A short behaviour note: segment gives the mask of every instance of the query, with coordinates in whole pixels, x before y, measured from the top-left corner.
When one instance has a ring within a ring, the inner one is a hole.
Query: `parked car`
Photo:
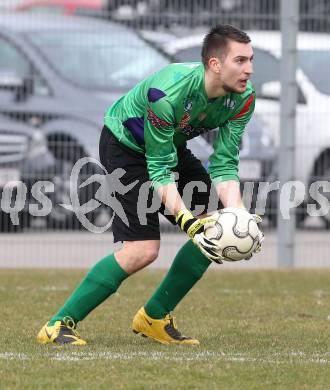
[[[55,204],[68,203],[70,190],[69,180],[72,167],[78,158],[88,156],[98,158],[98,142],[105,111],[112,103],[138,82],[145,77],[170,63],[169,57],[161,54],[143,40],[132,30],[116,24],[95,19],[56,15],[32,15],[23,13],[0,15],[0,113],[26,123],[32,124],[42,132],[47,142],[47,149],[54,155],[55,163],[48,168],[53,175]],[[71,224],[73,215],[70,211],[59,206],[48,216],[48,226],[63,227]],[[190,147],[195,155],[206,163],[210,147],[204,138],[191,140]],[[84,196],[88,198],[93,194],[89,191]],[[86,176],[94,172],[85,172]]]
[[[26,157],[30,134],[22,124],[22,128],[13,127],[12,123],[5,118],[0,116],[0,202],[0,232],[15,231],[15,227],[11,222],[9,214],[5,212],[5,200],[2,201],[3,194],[3,190],[5,187],[13,189],[15,183],[21,179],[22,166]],[[11,196],[9,201],[11,202],[13,196]]]
[[[105,9],[105,0],[24,0],[19,4],[14,6],[9,10],[16,12],[24,12],[26,11],[36,13],[56,13],[68,15],[80,14],[87,15],[92,15],[101,16]]]
[[[327,76],[327,65],[330,61],[330,34],[300,33],[298,37],[298,67],[297,71],[298,93],[296,139],[295,177],[303,182],[306,188],[306,195],[304,204],[298,210],[298,219],[301,223],[306,216],[306,204],[314,201],[308,193],[310,184],[317,180],[329,180],[330,172],[330,134],[328,126],[330,95],[330,82]],[[254,72],[252,80],[257,92],[256,115],[262,120],[274,139],[276,148],[279,144],[280,108],[279,98],[280,94],[280,47],[281,39],[280,32],[262,31],[252,31],[248,33],[251,38],[254,49]],[[203,37],[203,33],[165,43],[161,46],[169,55],[174,56],[179,61],[193,60],[200,57],[201,44]],[[269,198],[270,206],[273,211],[276,206],[276,193],[273,192]],[[321,216],[326,227],[330,227],[330,215]],[[271,171],[275,181],[278,176],[276,165]],[[330,194],[324,191],[323,195],[330,201]],[[276,213],[272,213],[272,223],[275,224]]]
[[[8,119],[7,117],[0,115],[0,198],[1,202],[0,213],[0,232],[21,230],[25,226],[29,224],[30,217],[28,211],[28,206],[31,200],[31,188],[34,181],[42,179],[40,171],[46,172],[44,168],[54,163],[54,159],[51,153],[47,149],[45,140],[43,134],[37,129],[27,124]],[[18,194],[17,185],[22,181],[26,183],[27,189],[26,198],[22,200],[24,202],[18,214],[19,224],[13,224],[8,211],[8,206],[13,207],[17,199]],[[8,198],[4,196],[4,187],[8,193]]]

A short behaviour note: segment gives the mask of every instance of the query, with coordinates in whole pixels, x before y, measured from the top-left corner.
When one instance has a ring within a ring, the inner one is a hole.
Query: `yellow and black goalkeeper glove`
[[[211,260],[216,262],[222,264],[223,257],[217,252],[217,246],[205,237],[204,232],[204,225],[214,223],[215,221],[212,216],[200,219],[196,218],[187,210],[181,210],[176,217],[176,221],[181,230],[187,233],[187,235],[191,238],[193,242],[201,251],[205,256]]]

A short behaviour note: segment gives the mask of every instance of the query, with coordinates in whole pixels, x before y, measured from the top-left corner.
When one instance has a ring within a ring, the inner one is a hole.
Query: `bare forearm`
[[[160,198],[162,202],[170,212],[172,215],[176,216],[179,212],[180,211],[186,209],[186,207],[180,195],[177,190],[176,185],[171,183],[160,187],[157,189],[157,193]]]
[[[244,208],[244,205],[242,199],[240,188],[240,183],[234,180],[228,180],[228,181],[217,183],[216,186],[217,192],[220,199],[224,207],[233,207]]]
[[[218,195],[224,207],[235,207],[244,208],[244,206],[241,195],[239,182],[232,180],[227,181],[223,182],[217,184],[216,187]],[[175,216],[182,210],[187,209],[180,195],[177,190],[176,185],[171,183],[158,188],[157,192],[162,202],[170,212],[171,214]]]

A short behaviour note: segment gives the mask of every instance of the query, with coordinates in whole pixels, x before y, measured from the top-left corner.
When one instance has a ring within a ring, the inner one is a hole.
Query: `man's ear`
[[[216,57],[211,57],[208,62],[209,69],[211,69],[214,73],[219,74],[221,71],[222,65],[220,59]]]

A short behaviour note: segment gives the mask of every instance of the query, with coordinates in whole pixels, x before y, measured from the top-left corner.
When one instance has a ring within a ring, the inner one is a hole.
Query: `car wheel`
[[[19,221],[20,221],[19,225],[14,225],[11,220],[10,216],[11,215],[0,210],[0,232],[5,233],[20,232],[23,230],[22,217],[23,214],[21,212],[19,215]]]
[[[327,181],[327,183],[330,179],[330,156],[327,157],[329,158],[322,160],[323,164],[319,164],[319,168],[316,173],[315,177],[311,179],[311,183],[312,183],[317,180],[320,181]],[[330,213],[326,213],[328,214],[321,216],[321,218],[323,222],[326,229],[330,229]],[[330,193],[327,191],[320,191],[320,195],[324,196],[330,203]]]
[[[64,205],[71,206],[70,187],[70,182],[72,170],[74,162],[67,160],[57,160],[53,172],[53,176],[51,179],[54,185],[54,192],[50,196],[52,203],[51,210],[47,217],[47,225],[48,229],[54,229],[77,230],[83,228],[79,220],[73,211]],[[80,189],[79,187],[88,177],[95,173],[95,169],[87,166],[84,166],[78,179],[77,187],[80,204],[85,204],[88,200],[93,198],[98,187],[96,182]],[[93,224],[99,212],[98,208],[97,210],[89,212],[86,216]]]
[[[73,164],[69,161],[62,160],[57,160],[54,167],[54,175],[51,180],[54,185],[54,191],[50,196],[52,203],[51,210],[47,217],[47,227],[50,229],[57,229],[70,228],[71,222],[73,217],[73,213],[69,210],[66,209],[61,205],[70,204],[70,176]]]

